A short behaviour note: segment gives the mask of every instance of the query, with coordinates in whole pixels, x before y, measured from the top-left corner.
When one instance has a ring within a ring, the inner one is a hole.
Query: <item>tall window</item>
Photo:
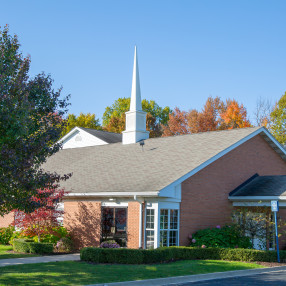
[[[127,208],[104,207],[103,207],[102,208],[101,233],[101,240],[115,240],[122,246],[126,246],[127,230]]]
[[[178,210],[172,209],[161,209],[160,212],[160,246],[174,246],[178,245]]]
[[[155,224],[154,226],[155,218],[155,210],[153,209],[146,209],[146,248],[148,249],[152,249],[154,248],[155,234]]]

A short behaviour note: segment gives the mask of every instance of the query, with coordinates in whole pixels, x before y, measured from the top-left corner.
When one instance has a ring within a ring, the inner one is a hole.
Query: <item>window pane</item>
[[[109,234],[114,226],[114,209],[112,208],[104,208],[106,207],[102,208],[102,232],[105,234]]]
[[[170,229],[178,229],[178,210],[170,210]]]
[[[147,230],[146,233],[146,248],[149,249],[153,249],[154,247],[154,231],[152,230]]]
[[[168,232],[166,231],[160,231],[160,244],[161,248],[163,246],[168,246],[167,241],[168,243],[168,237],[167,239]]]
[[[127,209],[125,208],[115,208],[115,220],[116,232],[124,232],[126,231],[127,213]]]
[[[160,229],[168,229],[168,210],[166,209],[161,209],[160,212]]]
[[[154,214],[155,210],[153,209],[147,209],[146,212],[146,229],[154,229]]]
[[[176,246],[177,244],[177,237],[178,231],[169,231],[169,246]]]

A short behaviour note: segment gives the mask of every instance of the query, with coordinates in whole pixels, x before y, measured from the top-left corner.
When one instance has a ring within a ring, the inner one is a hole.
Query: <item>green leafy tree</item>
[[[99,123],[99,119],[96,119],[96,118],[95,114],[87,113],[88,114],[80,113],[79,117],[73,114],[69,114],[66,121],[66,126],[62,134],[63,136],[69,132],[75,127],[82,127],[94,129],[101,129],[101,127]]]
[[[270,118],[271,116],[271,128],[270,128],[273,135],[281,144],[285,145],[286,143],[286,91],[285,93],[276,104],[274,109],[271,113]]]
[[[142,103],[142,107],[143,111],[147,112],[146,124],[146,128],[150,133],[150,137],[159,137],[163,134],[162,124],[163,126],[167,125],[169,118],[169,114],[171,111],[169,107],[165,107],[163,108],[158,105],[155,101],[151,100],[149,101],[143,98]],[[106,131],[120,133],[125,130],[125,112],[129,111],[130,105],[130,98],[119,98],[110,106],[106,107],[105,111],[103,115],[103,126]]]
[[[38,195],[37,189],[52,188],[56,188],[59,181],[63,179],[67,179],[70,175],[61,175],[44,171],[41,166],[45,162],[47,158],[55,153],[60,149],[61,145],[56,143],[60,138],[63,127],[63,122],[62,117],[67,111],[68,101],[67,97],[61,99],[61,89],[55,90],[52,88],[53,81],[50,76],[43,73],[37,75],[33,78],[29,77],[30,57],[24,58],[19,50],[20,46],[18,39],[16,35],[10,35],[7,24],[0,32],[0,145],[0,215],[3,215],[15,209],[30,212],[41,206],[39,202],[32,199],[34,197],[47,196],[44,194]]]

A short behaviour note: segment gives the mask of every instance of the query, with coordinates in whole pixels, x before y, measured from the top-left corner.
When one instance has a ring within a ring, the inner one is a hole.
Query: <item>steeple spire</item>
[[[137,49],[135,45],[134,62],[133,68],[132,85],[131,94],[130,107],[130,111],[126,112],[126,129],[123,133],[122,144],[128,144],[135,143],[145,139],[149,139],[149,133],[146,129],[146,112],[142,111],[141,94],[140,89],[139,72],[137,54]]]
[[[140,84],[139,75],[139,71],[137,55],[137,48],[135,45],[134,60],[133,70],[132,83],[131,99],[130,106],[130,111],[142,111],[141,97]]]

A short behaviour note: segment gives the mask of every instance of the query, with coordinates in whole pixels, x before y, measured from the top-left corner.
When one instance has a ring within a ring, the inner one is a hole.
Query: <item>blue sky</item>
[[[251,120],[258,97],[269,99],[274,103],[286,90],[286,24],[285,19],[286,1],[198,0],[131,1],[123,0],[105,1],[85,0],[80,1],[64,0],[34,1],[30,0],[22,1],[2,1],[0,13],[0,25],[9,24],[11,33],[16,33],[19,37],[24,55],[30,54],[32,59],[31,74],[36,74],[42,71],[50,73],[55,80],[55,87],[63,86],[63,94],[71,94],[71,102],[70,113],[91,112],[101,118],[106,106],[112,104],[116,98],[130,96],[134,47],[136,43],[138,50],[142,98],[152,99],[162,106],[179,107],[185,110],[193,108],[201,109],[208,95],[219,96],[224,99],[234,98],[246,106]]]

